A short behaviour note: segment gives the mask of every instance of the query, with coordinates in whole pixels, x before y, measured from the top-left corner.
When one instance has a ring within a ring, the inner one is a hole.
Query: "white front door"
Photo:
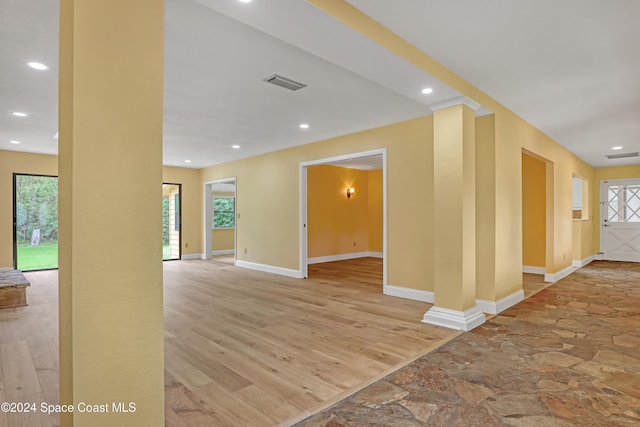
[[[601,229],[603,259],[607,260],[640,262],[640,179],[632,179],[630,180],[619,180],[603,181],[601,187],[601,203],[602,209],[601,216],[602,220]]]

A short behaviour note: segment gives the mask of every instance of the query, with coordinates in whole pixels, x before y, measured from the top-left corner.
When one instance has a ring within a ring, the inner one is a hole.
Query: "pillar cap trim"
[[[435,111],[451,107],[458,105],[465,105],[472,109],[476,111],[480,109],[481,105],[475,101],[465,96],[458,96],[460,97],[451,98],[435,104],[430,105],[429,108],[433,111]]]

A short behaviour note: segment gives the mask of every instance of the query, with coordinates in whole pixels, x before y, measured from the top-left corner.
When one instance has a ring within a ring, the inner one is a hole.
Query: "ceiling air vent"
[[[616,159],[625,158],[636,157],[640,156],[640,153],[638,152],[633,152],[629,153],[615,154],[605,156],[609,159]]]
[[[262,80],[264,81],[293,91],[295,91],[308,86],[303,84],[282,76],[274,74]]]

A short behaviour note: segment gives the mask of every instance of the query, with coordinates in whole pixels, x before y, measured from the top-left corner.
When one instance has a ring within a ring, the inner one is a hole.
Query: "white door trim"
[[[299,165],[299,188],[300,196],[299,219],[300,232],[299,255],[300,277],[308,278],[308,253],[307,212],[307,167],[312,166],[353,159],[378,155],[382,155],[383,163],[383,290],[387,285],[387,197],[387,181],[388,177],[387,166],[387,148],[377,149],[325,158],[302,162]]]

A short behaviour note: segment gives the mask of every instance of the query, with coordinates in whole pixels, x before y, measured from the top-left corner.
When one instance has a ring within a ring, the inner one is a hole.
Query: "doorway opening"
[[[236,257],[237,223],[237,215],[236,210],[237,202],[236,177],[232,177],[213,181],[205,182],[204,187],[205,212],[204,231],[204,250],[203,259],[209,259],[213,257],[220,262],[235,263]]]
[[[300,277],[306,278],[321,272],[329,278],[345,277],[353,274],[360,277],[353,280],[371,283],[380,282],[382,292],[387,283],[387,241],[386,212],[387,188],[386,149],[379,149],[300,163]],[[377,278],[363,276],[379,268]]]
[[[14,268],[23,271],[58,269],[58,176],[19,174],[13,173],[13,234]]]
[[[165,261],[181,259],[181,208],[182,204],[181,197],[181,184],[167,183],[163,183],[162,216],[163,214],[163,260]]]
[[[546,166],[544,161],[523,151],[522,158],[522,208],[523,274],[545,274],[546,256]]]

